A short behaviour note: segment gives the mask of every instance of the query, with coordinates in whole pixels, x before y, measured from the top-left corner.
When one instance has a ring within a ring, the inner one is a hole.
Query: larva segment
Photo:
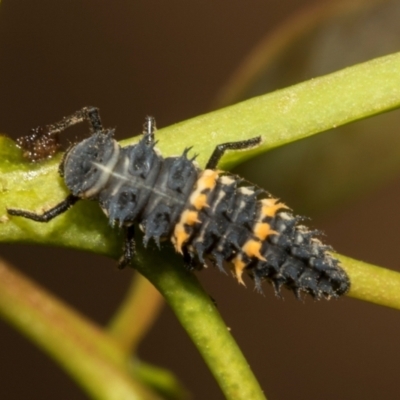
[[[272,229],[270,222],[276,215],[278,211],[283,209],[287,209],[287,206],[280,202],[276,199],[270,198],[265,199],[258,200],[258,205],[259,209],[256,220],[253,227],[253,233],[255,237],[261,241],[265,241],[269,236],[280,234],[276,230]]]
[[[289,209],[286,205],[282,203],[277,199],[272,198],[269,198],[260,200],[262,206],[260,216],[260,220],[261,220],[266,217],[274,217],[279,210],[284,209]]]
[[[266,240],[268,236],[272,235],[276,235],[279,233],[277,232],[271,228],[270,224],[266,222],[257,222],[254,227],[253,230],[254,235],[260,240],[262,241]]]
[[[242,278],[242,274],[245,269],[250,263],[253,258],[257,259],[261,261],[266,261],[266,258],[261,254],[262,242],[254,239],[250,239],[243,245],[242,250],[243,253],[239,253],[232,261],[234,275],[240,284],[245,285],[245,284]],[[247,257],[248,261],[244,262],[243,255]]]
[[[179,222],[175,227],[173,241],[176,251],[183,255],[182,247],[187,240],[189,239],[190,235],[186,230],[186,227],[189,227],[201,222],[198,218],[198,212],[196,211],[185,210],[182,214],[181,218]]]
[[[215,187],[218,176],[218,172],[211,170],[204,170],[200,175],[199,179],[197,180],[195,189],[191,195],[189,199],[190,205],[194,207],[196,210],[200,210],[205,207],[208,207],[207,200],[207,194]]]
[[[267,261],[264,257],[260,252],[262,244],[260,241],[255,241],[257,240],[250,239],[245,243],[243,247],[243,251],[247,256],[251,258],[254,257],[260,260]]]
[[[200,174],[195,186],[195,188],[189,198],[188,209],[182,212],[179,222],[175,226],[172,239],[175,249],[178,253],[183,254],[183,245],[189,240],[191,235],[188,231],[194,224],[202,222],[199,219],[199,212],[203,209],[209,207],[208,200],[209,195],[215,187],[218,177],[218,172],[211,170],[203,170]]]

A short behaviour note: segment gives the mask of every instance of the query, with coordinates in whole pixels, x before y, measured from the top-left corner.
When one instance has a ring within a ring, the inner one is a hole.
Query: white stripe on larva
[[[255,194],[254,190],[252,190],[246,187],[240,187],[238,190],[238,192],[242,193],[243,195],[250,196]]]
[[[119,179],[115,185],[110,196],[115,196],[118,192],[125,182],[126,180]],[[129,161],[129,157],[127,155],[123,161],[123,168],[121,174],[124,176],[128,176]],[[112,176],[114,176],[114,172],[111,172]]]
[[[235,181],[234,179],[228,176],[224,175],[220,177],[220,180],[223,185],[228,185],[228,186],[234,183]]]
[[[218,195],[218,196],[213,205],[211,210],[213,214],[217,208],[219,204],[223,199],[226,195],[226,193],[225,192],[221,190]]]
[[[173,203],[178,204],[185,204],[185,201],[177,198],[168,193],[161,190],[157,190],[154,186],[149,186],[144,184],[144,180],[133,175],[128,174],[127,170],[125,172],[126,161],[124,161],[124,172],[117,172],[110,170],[109,165],[104,166],[104,165],[98,163],[94,163],[94,165],[106,173],[108,177],[111,176],[115,178],[118,182],[118,190],[124,183],[129,182],[130,187],[136,187],[140,189],[148,190],[160,197],[168,199]],[[113,193],[114,195],[118,192],[113,189]],[[129,163],[128,156],[127,158],[128,162]]]
[[[95,184],[82,195],[82,198],[90,198],[96,194],[104,187],[113,171],[114,168],[118,161],[120,152],[120,148],[118,143],[115,140],[113,144],[114,145],[114,149],[113,153],[111,157],[108,161],[106,165],[99,164],[94,162],[93,165],[99,168],[102,172],[99,178]]]

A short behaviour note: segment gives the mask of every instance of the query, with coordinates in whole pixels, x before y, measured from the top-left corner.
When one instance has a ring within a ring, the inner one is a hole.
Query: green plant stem
[[[212,301],[199,284],[194,274],[184,269],[180,258],[175,255],[171,250],[168,258],[159,252],[149,250],[142,256],[138,257],[137,269],[159,289],[202,356],[218,383],[227,400],[259,400],[266,399],[259,385],[241,351],[234,340]],[[161,263],[162,267],[158,267]]]
[[[133,280],[125,299],[110,322],[108,328],[109,333],[117,342],[120,348],[127,353],[134,352],[140,341],[150,328],[155,320],[158,316],[163,304],[163,299],[159,292],[155,288],[143,275],[137,274]],[[132,323],[132,315],[135,319],[135,323]]]
[[[341,255],[337,255],[346,271],[349,275],[351,282],[351,288],[348,296],[380,305],[394,308],[400,310],[400,273],[356,260]]]
[[[0,261],[0,314],[22,333],[28,337],[56,360],[76,379],[89,395],[98,400],[117,400],[124,399],[128,400],[159,399],[158,395],[145,388],[128,373],[129,359],[127,355],[119,349],[111,338],[106,336],[100,328],[87,321],[85,317],[73,311],[51,295],[5,263]]]
[[[227,169],[255,155],[296,140],[302,139],[323,131],[399,107],[400,103],[400,52],[363,63],[277,91],[250,99],[239,103],[165,128],[158,136],[160,140],[160,147],[167,150],[172,147],[175,155],[178,143],[180,148],[188,147],[196,143],[194,150],[199,151],[198,143],[202,143],[201,152],[197,160],[203,165],[214,149],[215,144],[238,140],[242,140],[261,135],[263,139],[262,145],[251,151],[241,152],[231,152],[224,157],[220,165],[221,169]]]
[[[186,400],[191,398],[190,394],[177,380],[175,376],[169,371],[144,362],[140,360],[136,359],[134,363],[132,363],[132,373],[144,384],[152,388],[166,400]]]

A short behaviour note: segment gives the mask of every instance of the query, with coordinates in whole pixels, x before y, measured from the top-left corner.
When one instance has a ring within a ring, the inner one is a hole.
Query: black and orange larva
[[[217,170],[217,164],[226,150],[245,149],[258,145],[261,141],[260,137],[244,141],[221,144],[216,147],[204,170],[199,169],[193,158],[188,158],[189,149],[185,149],[181,156],[163,158],[155,148],[155,123],[152,117],[146,117],[143,136],[138,144],[121,148],[113,138],[114,130],[103,129],[97,108],[87,107],[56,124],[48,126],[46,132],[58,133],[70,126],[87,119],[91,125],[92,136],[68,148],[60,165],[59,171],[71,193],[65,200],[43,214],[39,214],[17,209],[8,209],[8,214],[24,217],[40,222],[46,222],[65,212],[80,199],[88,199],[97,201],[112,225],[117,225],[126,231],[123,254],[119,262],[120,267],[130,264],[135,252],[134,228],[137,223],[144,233],[143,241],[145,246],[151,238],[159,245],[161,240],[170,239],[178,253],[182,254],[187,267],[202,269],[207,259],[223,271],[225,263],[229,266],[239,282],[243,284],[242,273],[246,272],[254,279],[257,290],[261,290],[261,281],[267,280],[272,283],[278,296],[282,286],[290,288],[298,298],[303,291],[317,299],[337,297],[347,292],[350,285],[349,278],[330,252],[331,248],[315,237],[319,232],[309,230],[299,223],[301,218],[292,215],[288,207],[275,198],[269,197],[262,191],[241,185],[241,179]],[[40,153],[47,157],[45,145]]]

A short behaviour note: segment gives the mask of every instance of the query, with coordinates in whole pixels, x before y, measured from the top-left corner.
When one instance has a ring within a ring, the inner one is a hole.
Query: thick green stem
[[[171,372],[164,369],[144,362],[140,360],[136,360],[132,365],[132,373],[143,383],[152,388],[166,400],[186,400],[192,397],[186,389],[185,389]]]
[[[186,271],[182,265],[181,259],[171,252],[171,256],[167,258],[156,251],[149,250],[145,257],[139,259],[138,270],[150,280],[161,292],[197,348],[220,386],[227,400],[261,400],[266,398],[244,357],[210,298],[200,286],[195,276],[190,272]]]

